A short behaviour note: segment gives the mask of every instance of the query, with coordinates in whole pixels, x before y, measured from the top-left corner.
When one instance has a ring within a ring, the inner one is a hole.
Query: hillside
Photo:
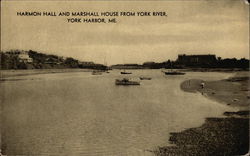
[[[101,64],[96,64],[92,62],[82,62],[76,59],[69,57],[65,57],[47,54],[41,53],[31,50],[27,51],[19,50],[10,50],[12,51],[1,52],[0,54],[0,58],[1,62],[0,66],[2,70],[7,69],[53,69],[74,68],[80,68],[101,69],[106,69],[107,67]]]

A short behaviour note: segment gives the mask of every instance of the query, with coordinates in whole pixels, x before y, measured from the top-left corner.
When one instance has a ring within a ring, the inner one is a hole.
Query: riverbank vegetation
[[[0,54],[0,58],[1,62],[0,66],[2,70],[17,69],[55,69],[76,68],[81,68],[96,69],[103,70],[107,69],[107,66],[101,64],[97,64],[93,62],[85,62],[69,57],[65,57],[54,55],[41,53],[36,51],[31,50],[27,51],[17,50],[9,50],[11,51],[1,52]]]
[[[188,55],[182,54],[184,55],[178,55],[178,58],[174,61],[166,58],[166,61],[160,62],[145,62],[141,64],[119,64],[113,65],[108,68],[117,69],[156,69],[165,68],[172,69],[170,68],[180,69],[184,69],[194,71],[210,71],[233,70],[249,70],[249,59],[241,58],[242,59],[231,58],[227,58],[223,59],[214,55]],[[84,68],[93,69],[106,70],[108,69],[107,65],[99,64],[92,62],[80,61],[71,57],[64,57],[50,54],[46,54],[39,52],[31,50],[27,51],[19,50],[9,50],[11,51],[0,52],[0,59],[1,61],[0,66],[2,70],[9,69],[52,69],[75,68]]]

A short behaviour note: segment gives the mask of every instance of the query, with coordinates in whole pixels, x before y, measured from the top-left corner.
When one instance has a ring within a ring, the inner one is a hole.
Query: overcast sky
[[[7,2],[2,0],[1,13],[1,50],[4,51],[12,49],[34,50],[46,53],[69,57],[73,57],[82,61],[93,61],[97,63],[103,63],[106,61],[108,65],[120,63],[142,63],[146,61],[153,61],[160,62],[170,59],[175,60],[179,54],[215,54],[224,58],[229,57],[244,58],[249,58],[249,6],[242,0],[210,0],[176,1],[170,0],[168,1],[110,1],[106,2],[102,1],[95,2],[91,1],[62,1],[45,1],[41,2],[23,1]],[[67,23],[66,17],[22,17],[15,14],[19,11],[45,11],[49,12],[72,11],[136,11],[165,11],[169,15],[166,17],[117,17],[117,24],[105,24]]]

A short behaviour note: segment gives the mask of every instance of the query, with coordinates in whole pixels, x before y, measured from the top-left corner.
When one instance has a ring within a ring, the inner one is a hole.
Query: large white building
[[[29,57],[29,56],[28,52],[24,51],[21,51],[18,55],[18,56],[20,60],[20,62],[30,63],[33,62],[33,59]]]

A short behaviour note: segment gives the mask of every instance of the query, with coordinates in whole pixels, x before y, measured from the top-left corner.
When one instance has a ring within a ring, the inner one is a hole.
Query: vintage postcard
[[[250,103],[249,76],[249,2],[242,0],[158,0],[154,1],[146,0],[99,0],[95,1],[89,0],[80,1],[76,0],[59,1],[55,0],[36,1],[32,0],[1,0],[1,41],[0,64],[0,155],[9,156],[225,156],[248,155],[249,147],[249,107]]]

